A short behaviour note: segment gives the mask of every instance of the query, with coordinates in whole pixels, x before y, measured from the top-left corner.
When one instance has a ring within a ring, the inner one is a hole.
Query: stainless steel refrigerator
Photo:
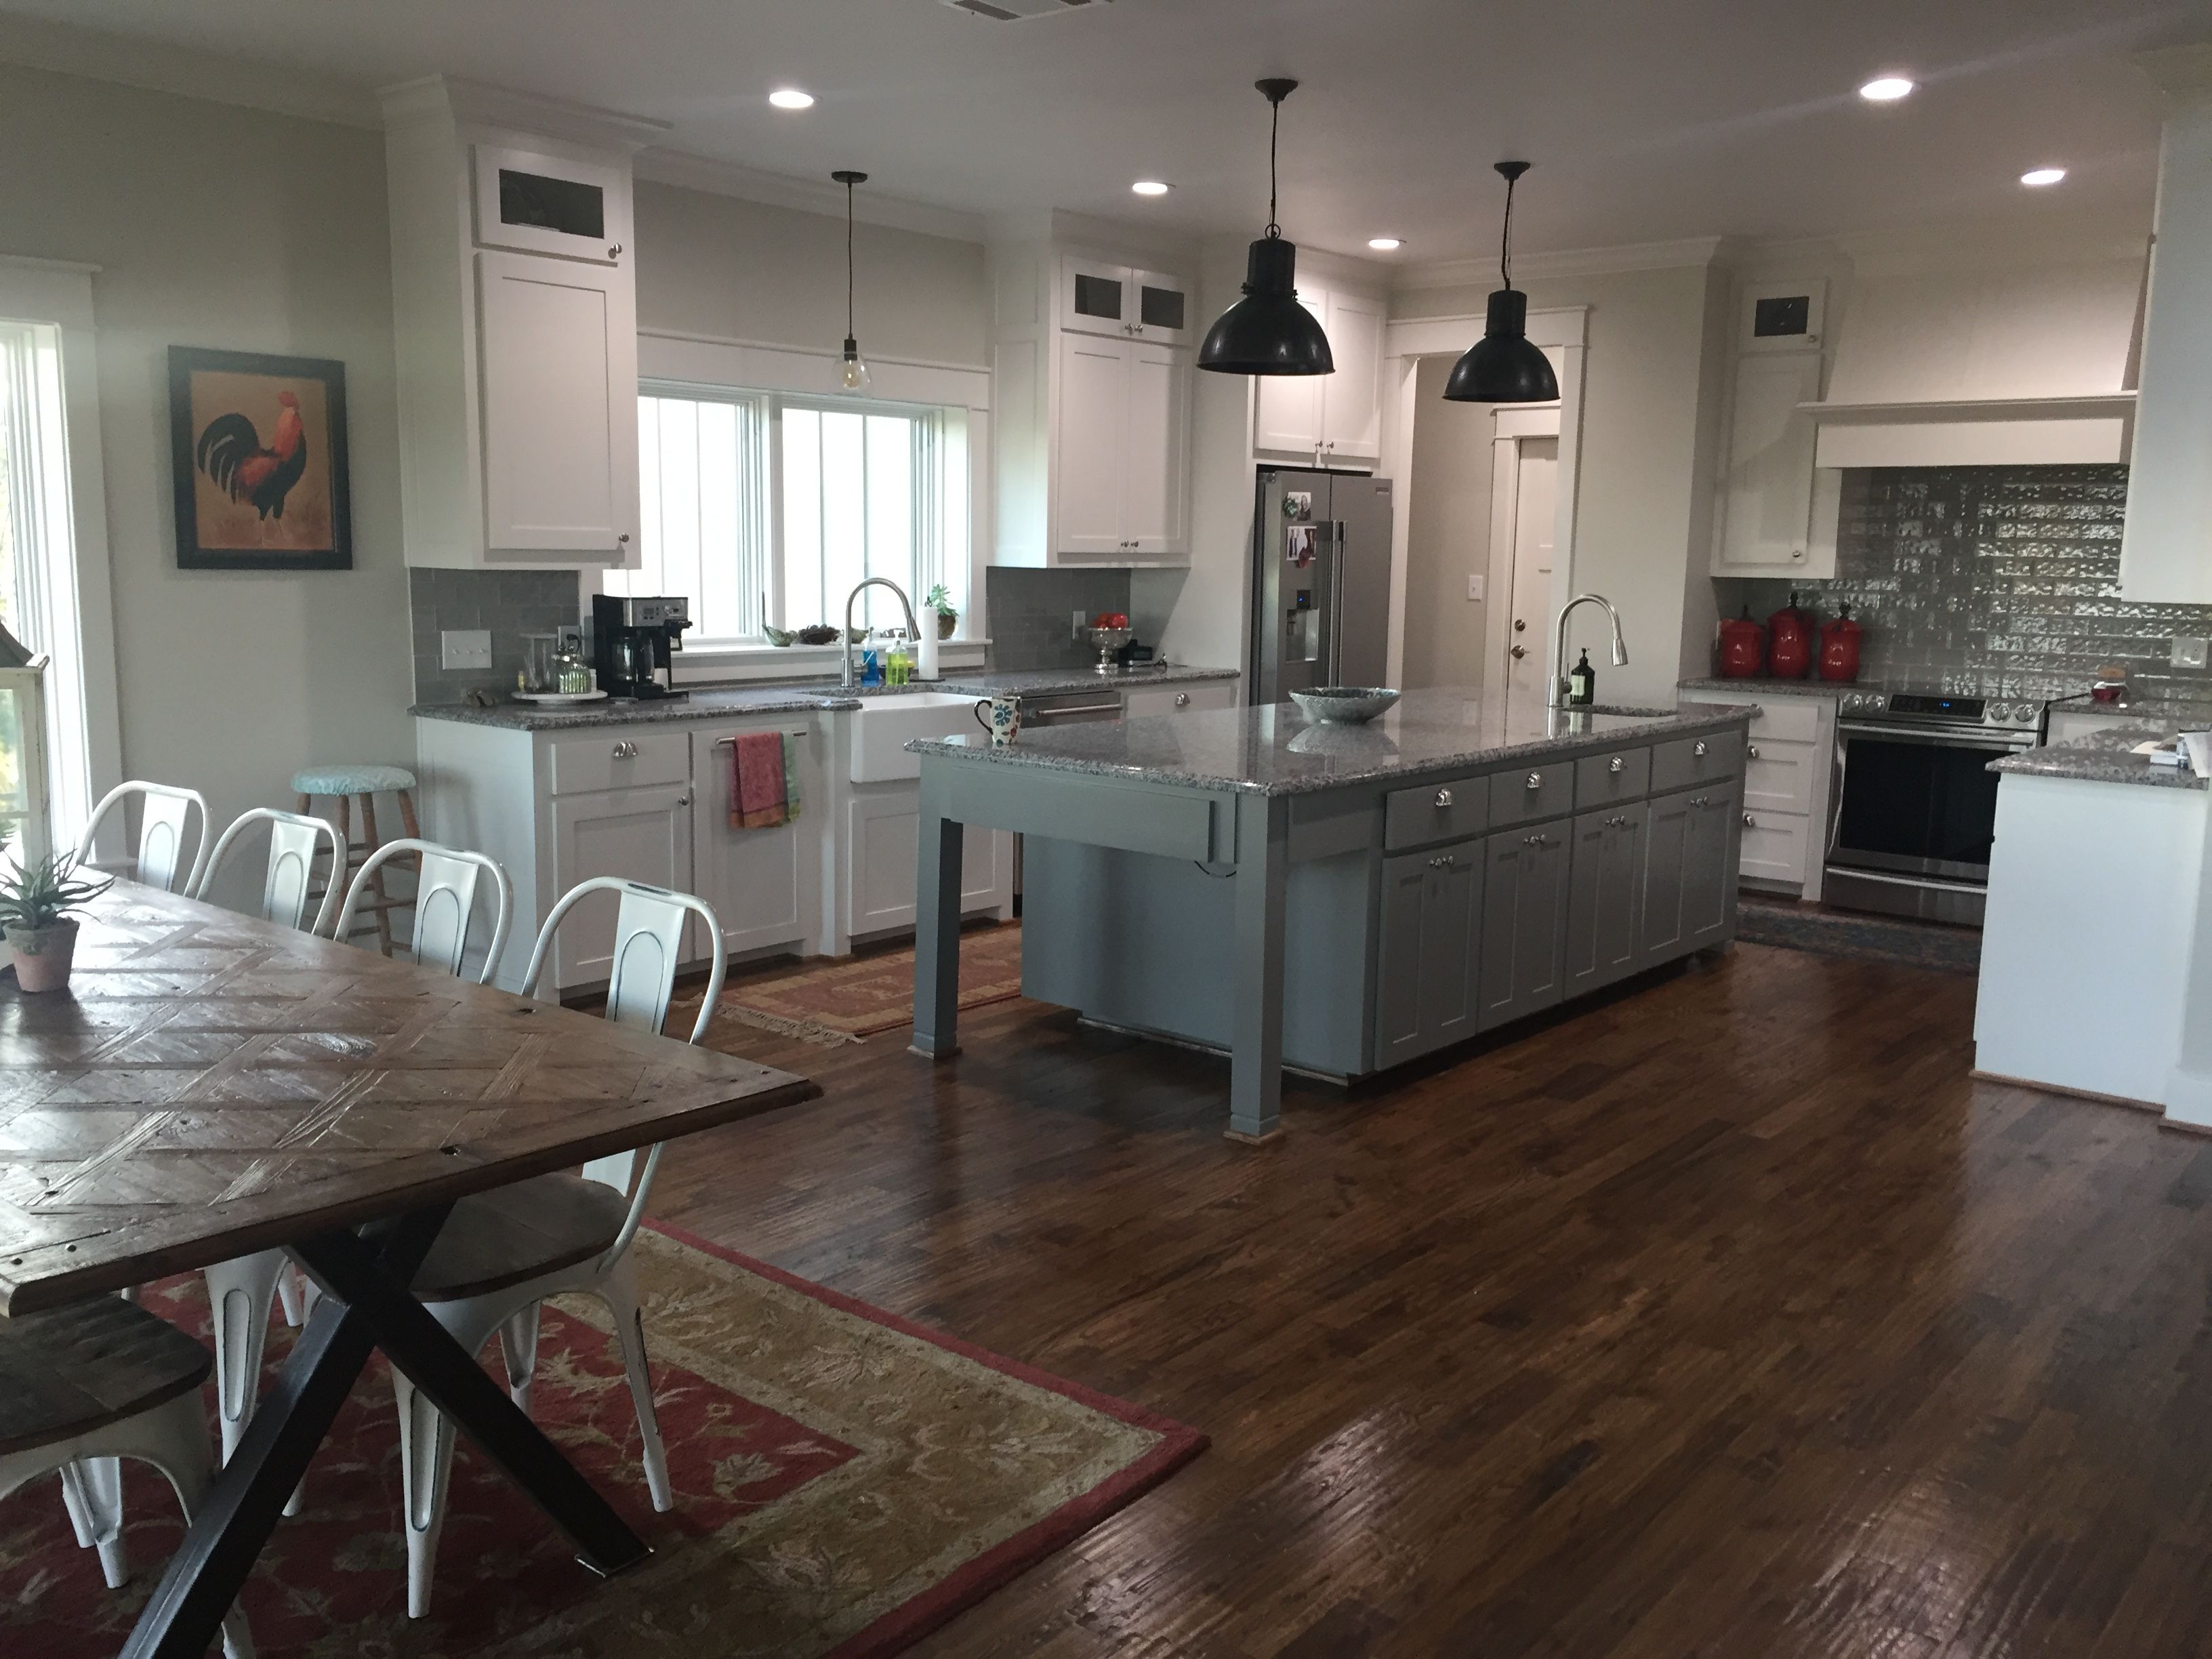
[[[1258,472],[1253,553],[1255,562],[1251,697],[1257,705],[1283,701],[1291,690],[1320,685],[1381,685],[1386,678],[1393,502],[1391,480],[1318,471],[1263,468]]]

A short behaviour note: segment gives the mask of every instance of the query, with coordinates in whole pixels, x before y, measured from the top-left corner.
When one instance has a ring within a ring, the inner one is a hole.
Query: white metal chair
[[[673,1505],[665,1451],[657,1425],[630,1246],[641,1221],[663,1148],[592,1160],[581,1174],[544,1176],[458,1203],[413,1285],[416,1293],[463,1348],[477,1353],[495,1332],[500,1335],[511,1397],[526,1412],[531,1401],[541,1302],[557,1294],[586,1294],[601,1300],[611,1313],[641,1431],[642,1460],[654,1509],[665,1512]],[[580,900],[599,891],[620,896],[605,1017],[623,1024],[658,1033],[667,1014],[685,927],[694,915],[703,921],[710,941],[723,937],[713,910],[699,898],[618,878],[583,881],[556,902],[540,932],[526,974],[522,994],[534,994],[559,927]],[[435,1550],[447,1500],[453,1449],[453,1425],[401,1374],[393,1376],[400,1425],[410,1618],[427,1614]],[[702,1005],[689,1040],[697,1044],[710,1024],[724,982],[726,962],[716,950]]]
[[[341,889],[335,873],[343,868],[343,846],[333,825],[320,817],[259,807],[243,811],[216,840],[197,884],[188,896],[206,900],[231,850],[243,833],[261,822],[270,824],[270,845],[260,909],[263,920],[317,934],[325,933]],[[311,925],[306,921],[316,858],[323,851],[330,854],[332,878]]]
[[[462,977],[479,878],[488,872],[494,884],[494,927],[478,983],[490,984],[503,953],[512,921],[513,887],[501,865],[486,855],[471,850],[449,848],[420,839],[406,838],[382,843],[370,851],[346,890],[328,936],[346,940],[355,912],[365,892],[380,890],[380,866],[398,856],[419,858],[419,875],[412,903],[416,915],[412,951],[417,964],[441,968],[456,977]]]
[[[103,1297],[0,1322],[0,1500],[43,1474],[60,1474],[68,1510],[81,1546],[96,1548],[107,1585],[118,1589],[130,1577],[123,1532],[120,1458],[131,1457],[154,1465],[171,1482],[188,1522],[204,1498],[215,1469],[199,1395],[211,1361],[206,1349],[167,1322],[118,1297]],[[244,1614],[234,1607],[223,1621],[226,1659],[252,1659],[252,1648]]]
[[[139,835],[134,859],[133,878],[144,884],[177,892],[185,840],[194,809],[198,816],[196,855],[180,890],[189,896],[198,893],[210,853],[210,814],[204,798],[198,791],[145,781],[131,781],[115,786],[96,805],[76,853],[79,864],[90,866],[97,836],[108,812],[134,794],[143,797]]]

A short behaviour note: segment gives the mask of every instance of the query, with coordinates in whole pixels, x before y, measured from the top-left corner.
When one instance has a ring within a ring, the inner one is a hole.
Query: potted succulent
[[[960,615],[953,606],[946,586],[940,583],[933,586],[923,598],[923,607],[937,611],[937,631],[939,640],[949,640],[953,636]]]
[[[79,925],[73,914],[107,889],[112,878],[82,878],[74,854],[57,854],[21,866],[0,880],[0,923],[11,951],[19,987],[27,994],[64,990],[68,985]]]

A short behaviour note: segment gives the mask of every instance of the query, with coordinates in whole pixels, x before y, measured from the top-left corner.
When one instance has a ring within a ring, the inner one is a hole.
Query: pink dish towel
[[[786,736],[779,731],[744,733],[732,739],[729,825],[732,829],[757,829],[782,826],[797,817],[797,793]]]

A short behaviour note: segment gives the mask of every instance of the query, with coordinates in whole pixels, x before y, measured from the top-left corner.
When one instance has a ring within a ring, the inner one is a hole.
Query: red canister
[[[1765,629],[1749,617],[1747,605],[1739,618],[1723,620],[1719,625],[1719,673],[1725,678],[1752,678],[1762,672],[1765,649]]]
[[[1803,678],[1814,664],[1814,645],[1811,632],[1811,617],[1798,608],[1796,594],[1792,591],[1788,606],[1774,614],[1768,622],[1768,672],[1774,678],[1794,679]]]
[[[1824,624],[1820,630],[1820,678],[1826,681],[1845,682],[1855,681],[1859,672],[1863,630],[1859,624],[1850,619],[1848,605],[1841,606],[1838,617]]]

